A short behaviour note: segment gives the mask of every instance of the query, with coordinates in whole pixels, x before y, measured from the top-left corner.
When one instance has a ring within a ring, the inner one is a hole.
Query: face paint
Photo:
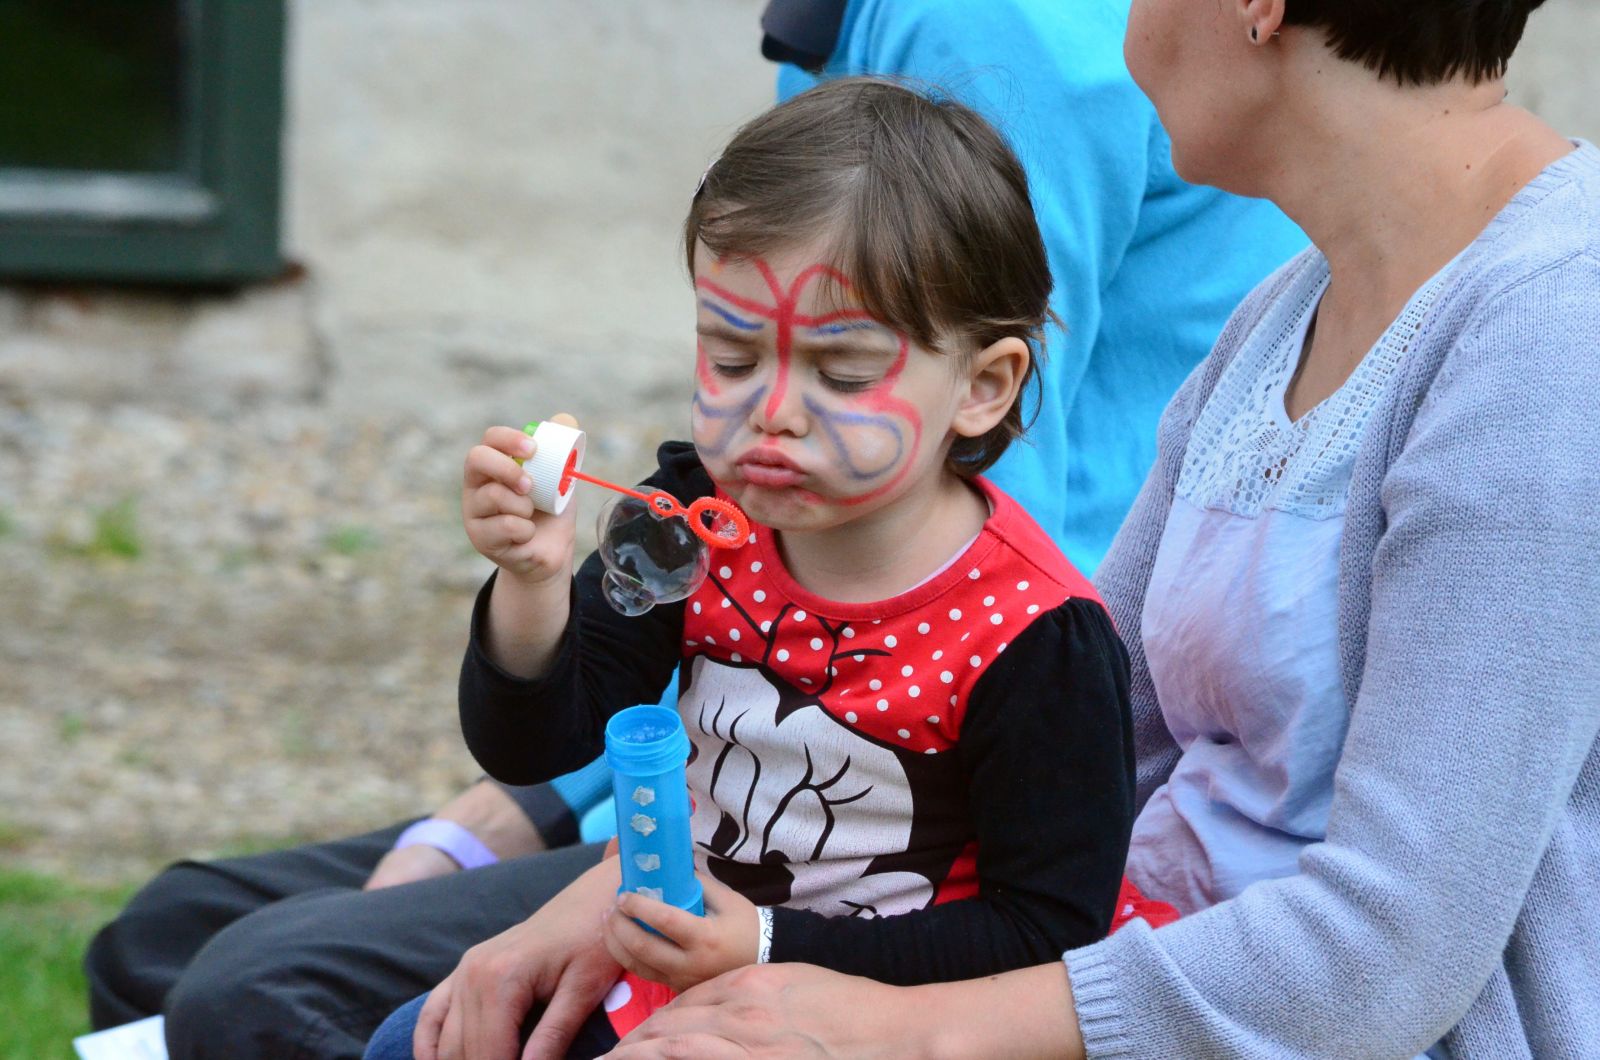
[[[704,337],[697,346],[697,387],[692,407],[696,445],[714,476],[725,482],[738,476],[735,461],[749,459],[797,468],[816,489],[797,490],[816,500],[849,507],[869,502],[898,487],[915,465],[923,434],[924,410],[899,392],[912,346],[896,332],[893,360],[881,377],[849,390],[850,380],[827,381],[830,357],[869,362],[877,358],[870,341],[833,350],[825,340],[853,332],[887,329],[859,307],[804,311],[808,293],[817,300],[815,281],[830,281],[833,289],[848,291],[849,279],[826,263],[803,265],[786,286],[767,260],[720,261],[695,283],[704,320],[725,337],[714,337],[722,370],[712,363]],[[775,426],[789,402],[797,402],[805,429],[791,431]],[[769,455],[750,457],[750,451],[765,448]]]

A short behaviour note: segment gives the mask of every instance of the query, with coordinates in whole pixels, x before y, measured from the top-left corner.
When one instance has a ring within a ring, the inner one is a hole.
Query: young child
[[[881,81],[831,81],[765,114],[740,131],[697,190],[684,230],[699,311],[691,444],[664,444],[651,483],[684,501],[716,493],[740,504],[753,528],[741,548],[714,553],[709,578],[689,600],[625,618],[603,602],[597,556],[573,574],[573,516],[534,515],[518,463],[532,443],[515,428],[492,428],[468,457],[463,507],[469,538],[500,569],[479,596],[461,679],[462,726],[475,757],[495,778],[529,783],[587,763],[601,748],[605,720],[629,704],[654,701],[677,674],[680,712],[694,744],[687,775],[695,807],[691,824],[709,912],[704,919],[628,894],[606,924],[607,947],[634,977],[608,1001],[613,1029],[624,1034],[665,997],[644,979],[681,989],[746,962],[804,961],[893,983],[964,979],[1052,960],[1065,949],[1103,937],[1112,920],[1133,815],[1126,654],[1093,589],[1018,505],[979,476],[1022,431],[1020,398],[1029,377],[1052,283],[1021,167],[995,131],[966,107]]]

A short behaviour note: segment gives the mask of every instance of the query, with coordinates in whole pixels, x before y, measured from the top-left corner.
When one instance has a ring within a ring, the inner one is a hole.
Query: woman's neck
[[[808,532],[780,532],[775,536],[790,575],[809,591],[821,597],[842,602],[866,602],[890,598],[919,584],[952,558],[960,548],[979,533],[989,514],[987,502],[971,484],[943,470],[924,487],[916,489],[881,509],[827,530]]]
[[[1355,63],[1332,60],[1320,45],[1291,64],[1288,73],[1305,90],[1288,95],[1263,136],[1272,143],[1261,152],[1284,161],[1266,168],[1255,184],[1305,230],[1329,262],[1334,285],[1364,292],[1366,302],[1409,295],[1471,242],[1510,199],[1548,164],[1572,149],[1570,144],[1530,113],[1505,103],[1502,80],[1469,85],[1459,82],[1401,88]]]
[[[1434,275],[1471,243],[1520,189],[1573,146],[1533,115],[1505,103],[1501,80],[1401,88],[1358,65],[1330,58],[1322,44],[1308,44],[1302,35],[1288,58],[1281,101],[1253,139],[1250,193],[1269,197],[1305,231],[1328,261],[1331,279],[1317,311],[1314,334],[1285,396],[1286,414],[1296,419],[1338,389],[1415,294]]]

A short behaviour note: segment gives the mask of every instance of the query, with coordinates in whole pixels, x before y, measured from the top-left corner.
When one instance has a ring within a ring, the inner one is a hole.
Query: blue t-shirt
[[[1025,442],[1013,445],[989,476],[1028,510],[1083,572],[1093,574],[1154,460],[1156,424],[1162,409],[1188,373],[1209,351],[1228,315],[1256,283],[1306,245],[1306,236],[1271,204],[1187,184],[1172,171],[1169,143],[1153,107],[1130,78],[1122,52],[1129,0],[850,0],[824,77],[857,74],[899,75],[937,86],[980,112],[1004,133],[1026,168],[1055,283],[1052,305],[1066,329],[1049,328],[1040,402],[1029,396],[1028,412],[1038,409]],[[816,77],[786,65],[778,76],[778,97],[785,99],[816,83]]]
[[[1022,504],[1082,572],[1092,575],[1154,461],[1156,425],[1162,410],[1192,368],[1207,354],[1231,311],[1260,280],[1306,245],[1308,239],[1274,205],[1184,183],[1172,169],[1169,143],[1150,102],[1132,81],[1121,54],[1129,0],[850,0],[823,77],[868,73],[904,77],[938,86],[980,112],[1005,135],[1025,166],[1055,281],[1051,304],[1066,328],[1049,327],[1039,391],[1029,393],[1030,430],[988,473],[994,482]],[[608,791],[602,766],[554,782],[581,821],[585,840],[602,839],[615,830]],[[782,66],[777,80],[780,101],[813,86],[818,79],[794,66]]]

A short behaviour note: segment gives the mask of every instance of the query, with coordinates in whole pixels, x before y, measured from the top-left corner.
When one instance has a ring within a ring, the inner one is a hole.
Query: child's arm
[[[655,702],[671,680],[681,656],[684,603],[658,605],[637,618],[620,615],[605,600],[600,586],[605,567],[596,553],[562,586],[561,623],[549,648],[549,659],[535,677],[523,676],[501,665],[493,647],[500,643],[500,617],[493,609],[506,571],[497,571],[479,594],[460,677],[459,705],[463,734],[474,757],[491,777],[512,784],[534,783],[583,766],[602,750],[604,724],[614,712],[638,703]],[[686,504],[714,490],[690,445],[674,443],[660,447],[658,469],[646,482],[670,492]]]
[[[530,495],[532,481],[519,462],[534,453],[534,439],[510,426],[489,427],[480,443],[469,451],[464,466],[461,505],[464,528],[473,546],[499,568],[481,633],[487,655],[505,672],[524,678],[537,676],[547,670],[567,618],[569,585],[572,571],[574,512],[559,516],[536,510]]]
[[[771,961],[806,962],[899,984],[975,978],[1058,958],[1063,950],[1104,938],[1114,911],[1133,822],[1133,771],[1127,654],[1102,606],[1088,600],[1070,599],[1034,622],[990,667],[972,691],[956,751],[967,764],[970,781],[968,802],[977,837],[978,896],[895,916],[874,919],[830,918],[795,909],[774,909]]]
[[[1057,959],[1063,950],[1099,940],[1108,930],[1123,871],[1133,819],[1133,770],[1126,653],[1102,607],[1088,600],[1069,600],[1028,627],[979,680],[969,701],[957,750],[970,769],[969,804],[978,839],[979,895],[903,914],[879,918],[827,917],[801,909],[773,909],[770,960],[811,963],[893,984],[910,984],[975,978]],[[607,921],[607,945],[623,966],[681,989],[740,964],[754,962],[758,936],[753,905],[705,880],[708,917],[703,921],[634,894]],[[630,915],[647,921],[667,938],[648,935],[627,922]],[[668,940],[681,930],[686,941],[680,948]]]

